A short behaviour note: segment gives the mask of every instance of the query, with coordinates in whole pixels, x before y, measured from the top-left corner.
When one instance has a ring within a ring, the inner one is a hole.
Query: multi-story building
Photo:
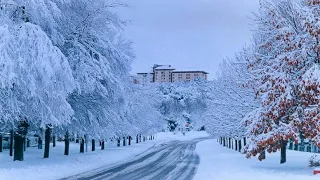
[[[207,75],[208,73],[204,71],[173,71],[171,74],[172,79],[171,82],[179,82],[183,81],[188,82],[193,81],[197,79],[203,79],[207,80]]]
[[[207,78],[208,73],[204,71],[178,71],[175,69],[170,66],[172,65],[154,65],[153,68],[153,72],[151,73],[137,73],[137,74],[133,79],[134,83],[139,84],[143,84],[151,82],[165,83],[166,81],[167,83],[174,82],[188,82],[193,81],[200,78],[207,80],[208,76]]]
[[[154,82],[172,82],[172,73],[175,69],[173,67],[172,69],[170,65],[168,66],[163,66],[155,68],[154,69]]]

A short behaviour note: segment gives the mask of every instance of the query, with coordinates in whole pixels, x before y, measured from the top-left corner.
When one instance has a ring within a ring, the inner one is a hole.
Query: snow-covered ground
[[[313,176],[313,168],[308,168],[308,159],[313,154],[304,152],[290,151],[287,152],[287,163],[280,165],[280,153],[266,154],[266,160],[261,162],[255,157],[251,159],[247,159],[241,154],[230,149],[223,147],[214,140],[206,140],[197,144],[196,152],[200,155],[200,163],[196,176],[195,174],[194,180],[255,180],[282,180],[286,179],[293,180],[308,180],[319,179],[320,176]]]
[[[156,139],[151,141],[150,140],[137,144],[132,139],[132,145],[124,147],[116,147],[116,143],[106,143],[106,149],[101,151],[98,145],[95,152],[91,152],[91,144],[88,148],[88,152],[81,154],[79,152],[79,144],[73,143],[70,144],[70,156],[63,156],[64,148],[64,142],[57,142],[57,146],[53,148],[50,147],[50,159],[43,159],[43,150],[39,150],[36,148],[27,148],[25,155],[25,161],[21,162],[16,161],[14,162],[12,157],[9,156],[8,150],[4,150],[4,152],[0,153],[0,179],[7,180],[33,180],[44,179],[48,180],[61,178],[77,174],[97,168],[130,159],[137,155],[142,153],[148,149],[159,144],[174,140],[188,140],[196,138],[209,136],[204,132],[189,132],[184,136],[180,133],[175,134],[166,132],[156,134]]]

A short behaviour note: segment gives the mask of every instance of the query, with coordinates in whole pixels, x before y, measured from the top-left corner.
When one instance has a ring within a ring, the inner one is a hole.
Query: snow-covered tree
[[[157,92],[157,88],[155,84],[143,85],[137,84],[132,86],[126,94],[127,95],[126,99],[127,103],[126,110],[126,118],[131,125],[128,133],[135,135],[136,134],[142,134],[149,135],[161,131],[164,127],[165,122],[163,117],[160,112],[161,98],[160,94]]]
[[[6,130],[11,129],[15,129],[15,149],[14,160],[23,160],[23,154],[22,145],[29,126],[35,130],[39,130],[50,126],[62,126],[70,123],[71,117],[74,112],[67,100],[68,95],[74,90],[75,86],[74,78],[68,61],[59,48],[54,45],[49,37],[40,26],[30,22],[25,7],[17,2],[12,1],[10,2],[0,3],[0,31],[1,35],[0,44],[0,64],[2,65],[1,74],[1,78],[6,78],[6,80],[2,80],[0,89],[1,99],[0,103],[2,127]]]
[[[204,116],[206,124],[206,129],[208,132],[216,137],[230,137],[241,138],[245,136],[245,128],[242,124],[242,119],[257,105],[254,99],[254,95],[252,90],[246,86],[246,82],[249,75],[247,68],[247,64],[246,59],[250,57],[252,51],[248,48],[241,51],[243,52],[237,54],[234,60],[228,59],[224,61],[221,65],[221,73],[217,74],[216,79],[212,82],[207,91],[207,110]]]
[[[259,108],[255,110],[247,116],[246,124],[248,128],[248,134],[251,140],[245,150],[248,157],[257,155],[265,150],[269,152],[274,152],[281,149],[281,163],[286,162],[285,153],[285,149],[287,142],[291,139],[298,143],[301,137],[314,137],[314,122],[310,119],[315,119],[317,115],[317,110],[314,106],[317,102],[316,97],[318,81],[314,76],[318,71],[317,65],[319,60],[318,51],[318,37],[317,12],[318,1],[296,1],[283,0],[279,1],[269,1],[261,2],[260,10],[256,20],[258,24],[258,28],[255,34],[255,45],[254,58],[249,59],[249,69],[252,74],[251,79],[251,83],[257,98],[261,103]]]
[[[183,82],[171,84],[159,84],[158,90],[161,95],[162,99],[161,112],[168,124],[168,129],[173,131],[177,128],[185,128],[185,124],[191,124],[193,128],[199,128],[204,125],[203,117],[202,114],[207,110],[206,106],[206,99],[207,94],[205,93],[205,89],[207,86],[207,82],[202,80],[191,82]]]
[[[58,125],[69,123],[73,112],[66,98],[71,91],[76,87],[68,61],[58,48],[54,46],[47,35],[39,26],[24,22],[16,22],[12,21],[5,16],[1,16],[4,20],[1,24],[1,43],[0,48],[1,63],[4,68],[1,70],[2,78],[7,79],[2,81],[1,94],[2,99],[1,108],[5,112],[1,114],[3,120],[17,121],[21,118],[27,118],[30,124],[34,124],[39,127],[43,127],[47,124]]]

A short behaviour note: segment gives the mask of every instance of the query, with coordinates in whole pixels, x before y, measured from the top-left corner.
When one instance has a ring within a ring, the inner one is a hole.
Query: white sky
[[[251,20],[252,12],[257,10],[258,6],[258,0],[121,0],[127,3],[131,7],[121,10],[121,17],[132,21],[126,31],[127,37],[133,41],[137,57],[132,67],[132,73],[150,71],[153,64],[170,64],[177,69],[193,69],[204,70],[210,73],[211,79],[219,69],[219,63],[226,57],[233,57],[236,52],[241,50],[246,43],[250,43],[252,32]]]

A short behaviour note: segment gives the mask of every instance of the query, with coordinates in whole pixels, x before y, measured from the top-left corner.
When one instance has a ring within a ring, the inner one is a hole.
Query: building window
[[[178,76],[182,76],[182,74],[178,74]]]
[[[190,74],[186,74],[186,76],[190,76]]]

